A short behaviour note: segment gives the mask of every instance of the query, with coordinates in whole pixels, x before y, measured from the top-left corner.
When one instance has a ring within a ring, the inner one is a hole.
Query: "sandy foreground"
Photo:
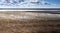
[[[29,12],[0,12],[0,33],[60,33],[60,14],[55,14],[43,13]]]

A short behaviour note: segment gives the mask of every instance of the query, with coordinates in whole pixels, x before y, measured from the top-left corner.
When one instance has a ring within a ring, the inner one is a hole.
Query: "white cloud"
[[[6,5],[1,5],[2,4],[4,3],[0,3],[0,9],[1,8],[9,8],[7,7],[11,8],[52,8],[59,7],[55,4],[44,1],[36,0],[27,0],[23,3],[19,3],[19,5],[17,4],[13,5],[15,4],[11,5],[12,4],[7,5],[9,3],[4,4]],[[32,2],[39,2],[41,4],[35,3],[29,3]],[[4,2],[6,0],[1,0]],[[10,2],[14,3],[12,1],[12,0]],[[17,0],[15,1],[19,2]],[[19,6],[16,6],[17,5]],[[13,7],[13,6],[14,6],[15,7]]]

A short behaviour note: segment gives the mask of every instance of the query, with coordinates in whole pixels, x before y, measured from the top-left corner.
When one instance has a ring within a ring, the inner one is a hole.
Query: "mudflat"
[[[0,12],[0,33],[60,33],[60,14],[53,14],[47,13],[43,13],[29,12]]]

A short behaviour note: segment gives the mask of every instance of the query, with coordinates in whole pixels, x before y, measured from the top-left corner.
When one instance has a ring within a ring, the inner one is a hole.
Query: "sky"
[[[48,3],[48,5],[36,4],[36,6],[33,2],[33,4],[28,2],[29,3],[19,4],[19,6],[14,6],[16,5],[18,4],[15,4],[11,5],[7,3],[8,4],[3,4],[2,6],[0,2],[0,8],[4,8],[2,7],[9,8],[7,7],[11,8],[15,8],[13,7],[18,8],[60,8],[60,0],[38,0],[40,1],[44,2],[43,1]],[[26,1],[28,0],[24,0]],[[50,4],[50,5],[49,6],[49,4]]]
[[[47,1],[51,3],[60,4],[60,0],[45,0],[43,1]]]

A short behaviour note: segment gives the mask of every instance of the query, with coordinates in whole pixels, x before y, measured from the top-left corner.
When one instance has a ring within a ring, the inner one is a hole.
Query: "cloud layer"
[[[0,2],[0,8],[1,6],[4,7],[15,7],[20,8],[18,7],[23,8],[48,8],[53,7],[51,8],[57,7],[57,5],[49,2],[37,0],[12,0],[14,1],[10,0],[3,0],[1,1]]]

